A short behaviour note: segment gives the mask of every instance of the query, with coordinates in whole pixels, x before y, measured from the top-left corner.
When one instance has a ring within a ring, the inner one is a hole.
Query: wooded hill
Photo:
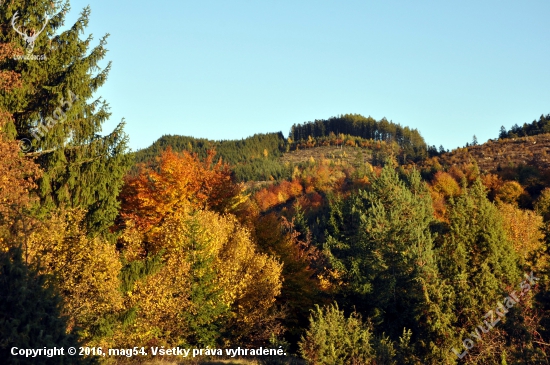
[[[372,166],[383,166],[388,159],[408,169],[417,168],[427,181],[431,181],[437,173],[458,168],[466,169],[474,165],[484,175],[500,179],[499,186],[508,181],[515,181],[522,186],[520,205],[529,209],[545,187],[550,187],[550,159],[548,155],[550,143],[550,114],[521,127],[516,124],[508,130],[502,127],[498,138],[479,145],[475,142],[449,152],[427,145],[417,130],[395,124],[384,119],[378,121],[358,115],[351,114],[292,126],[289,138],[285,139],[282,132],[256,135],[240,140],[215,141],[183,136],[163,136],[151,146],[135,153],[136,163],[151,161],[169,147],[176,152],[186,151],[195,153],[202,159],[206,158],[208,150],[216,150],[216,160],[220,158],[230,165],[236,181],[249,182],[248,187],[261,186],[253,182],[290,180],[300,170],[317,163],[321,163],[358,168],[366,163]],[[134,174],[138,172],[136,164]],[[370,136],[374,138],[366,138],[361,136]]]
[[[176,152],[185,151],[195,153],[202,159],[206,158],[208,150],[215,150],[217,156],[231,165],[237,181],[260,181],[285,179],[291,176],[293,163],[307,163],[313,160],[329,159],[339,163],[356,161],[360,158],[373,164],[381,164],[386,158],[393,156],[401,163],[418,162],[427,156],[427,145],[417,130],[395,124],[384,119],[377,121],[370,117],[366,118],[357,114],[348,114],[341,116],[292,126],[289,138],[285,139],[283,132],[254,135],[245,139],[216,141],[185,136],[165,135],[148,147],[134,153],[136,165],[153,159],[169,147]],[[301,152],[306,149],[310,152]],[[133,171],[138,172],[135,166]],[[316,150],[317,146],[323,148]]]

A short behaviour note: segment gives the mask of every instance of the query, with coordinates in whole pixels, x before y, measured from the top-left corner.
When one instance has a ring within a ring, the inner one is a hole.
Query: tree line
[[[516,138],[520,137],[531,136],[541,134],[550,133],[550,114],[545,115],[547,116],[541,115],[538,121],[536,120],[529,124],[525,123],[520,127],[517,123],[508,130],[503,126],[501,128],[499,132],[499,138]]]
[[[301,141],[306,140],[310,137],[327,137],[332,134],[333,135],[345,134],[359,137],[370,140],[391,142],[395,142],[404,150],[405,154],[414,159],[420,159],[426,156],[427,146],[423,138],[416,129],[411,129],[389,121],[384,118],[378,121],[371,117],[366,118],[358,114],[347,114],[337,117],[333,117],[326,120],[317,120],[300,124],[296,124],[291,127],[290,134],[290,138],[294,141]]]

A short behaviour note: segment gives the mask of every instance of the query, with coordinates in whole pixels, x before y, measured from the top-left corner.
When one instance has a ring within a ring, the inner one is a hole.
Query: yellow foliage
[[[523,188],[518,182],[514,181],[506,181],[498,190],[496,194],[496,200],[506,203],[516,203],[518,199],[524,192]]]
[[[157,240],[156,245],[164,251],[163,258],[164,266],[157,272],[136,283],[132,292],[126,299],[126,308],[139,307],[138,316],[133,327],[133,333],[118,333],[125,345],[137,341],[147,344],[168,345],[184,341],[188,333],[182,312],[192,312],[192,304],[189,299],[190,278],[192,274],[190,263],[193,259],[189,252],[197,253],[192,246],[190,230],[194,227],[193,238],[204,250],[198,254],[214,258],[214,270],[217,274],[215,286],[222,290],[221,299],[230,309],[230,325],[232,332],[237,338],[246,336],[257,327],[266,325],[274,319],[269,316],[276,297],[280,293],[282,265],[266,255],[259,253],[251,240],[248,230],[241,226],[233,215],[223,215],[207,210],[202,210],[192,213],[188,212],[174,215],[159,226],[155,236]]]
[[[460,188],[456,180],[449,174],[445,172],[439,172],[435,174],[433,183],[433,190],[437,192],[442,194],[445,198],[460,195]]]
[[[514,248],[521,260],[521,264],[530,266],[531,269],[537,272],[541,271],[544,264],[545,257],[544,252],[544,234],[542,233],[543,223],[543,218],[532,211],[520,209],[510,204],[501,203],[497,206],[504,220],[506,230],[508,237],[512,240]]]
[[[550,188],[545,188],[535,203],[535,209],[539,215],[543,217],[545,221],[549,221],[550,219]]]
[[[33,231],[28,237],[26,251],[29,264],[39,264],[41,272],[52,275],[64,300],[64,314],[69,317],[69,329],[75,326],[82,327],[84,340],[88,339],[90,327],[98,323],[104,314],[118,312],[122,307],[122,296],[118,290],[120,283],[118,276],[121,266],[115,246],[99,238],[89,238],[81,227],[81,223],[84,216],[82,211],[74,210],[57,213]]]

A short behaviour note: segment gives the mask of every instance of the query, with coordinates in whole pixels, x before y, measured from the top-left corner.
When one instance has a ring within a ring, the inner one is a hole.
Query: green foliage
[[[196,153],[201,160],[206,158],[208,150],[216,150],[216,156],[233,166],[233,170],[237,181],[264,180],[285,178],[290,176],[290,170],[279,162],[279,158],[286,149],[286,141],[283,135],[280,133],[259,134],[240,140],[231,140],[215,141],[184,136],[164,135],[149,147],[136,152],[135,157],[136,164],[148,161],[160,155],[162,151],[169,147],[176,152],[186,151]]]
[[[368,363],[374,359],[375,353],[373,347],[373,337],[372,328],[368,325],[364,324],[360,316],[356,313],[352,313],[350,317],[346,318],[343,311],[339,309],[336,303],[322,309],[317,305],[310,318],[310,326],[305,335],[299,343],[301,353],[303,357],[309,364],[324,365],[335,365],[364,364]]]
[[[189,228],[189,238],[187,259],[191,265],[190,291],[189,296],[191,303],[191,308],[182,314],[187,321],[190,332],[187,342],[191,345],[208,346],[215,348],[217,339],[220,337],[226,315],[230,308],[222,302],[223,289],[218,286],[216,282],[217,274],[214,268],[215,257],[211,254],[207,252],[208,243],[196,238],[200,234],[200,230],[204,230],[196,220],[191,220]]]
[[[336,136],[341,134],[355,136],[370,140],[394,142],[402,149],[403,156],[414,160],[425,157],[427,153],[427,146],[424,140],[416,129],[411,129],[388,121],[384,118],[378,121],[370,117],[366,118],[357,114],[347,114],[339,117],[333,117],[326,120],[317,120],[303,124],[293,125],[290,132],[290,138],[296,142],[306,140],[311,137],[315,138],[320,137]]]
[[[414,172],[402,179],[394,168],[387,164],[378,176],[372,173],[369,179],[371,183],[370,188],[353,194],[347,200],[333,203],[328,222],[326,244],[334,268],[345,273],[347,285],[341,294],[348,307],[355,306],[361,314],[371,317],[378,332],[384,332],[395,342],[401,335],[402,328],[410,328],[415,335],[413,339],[417,345],[416,354],[428,362],[444,362],[447,356],[442,349],[448,344],[448,334],[452,332],[451,326],[453,314],[449,302],[452,298],[452,291],[441,279],[434,255],[431,227],[433,220],[430,195],[418,172]]]
[[[266,347],[270,349],[283,350],[284,356],[274,355],[261,356],[257,358],[257,362],[261,365],[284,365],[295,364],[297,359],[294,359],[289,356],[287,356],[290,352],[290,345],[286,340],[277,338],[273,333],[269,340],[269,345]]]
[[[547,189],[544,189],[539,197],[535,203],[534,207],[536,212],[543,217],[544,221],[546,222],[550,221],[550,188],[545,188]]]
[[[496,207],[488,201],[483,185],[478,179],[471,188],[467,189],[464,194],[451,202],[450,209],[450,221],[441,246],[438,250],[439,266],[443,275],[453,287],[457,295],[455,305],[458,315],[458,323],[469,323],[472,327],[478,323],[470,323],[470,319],[492,306],[505,293],[502,288],[515,286],[520,280],[517,257],[511,242],[506,235],[502,220]],[[477,283],[473,287],[470,283]],[[447,259],[452,256],[452,260]]]
[[[17,0],[3,3],[0,9],[0,21],[3,25],[0,35],[1,41],[10,43],[23,52],[24,41],[9,25],[16,10],[26,30],[42,28],[45,13],[51,17],[43,32],[36,40],[33,54],[44,55],[48,59],[41,61],[5,59],[1,66],[3,71],[13,71],[20,74],[23,87],[12,95],[0,94],[0,106],[13,114],[14,122],[8,129],[15,127],[18,139],[26,138],[32,142],[32,149],[26,154],[35,157],[45,172],[39,183],[38,191],[45,211],[59,206],[80,207],[87,210],[86,224],[90,232],[105,232],[115,219],[118,208],[117,196],[122,184],[122,178],[130,165],[130,157],[127,153],[127,137],[123,131],[123,122],[110,133],[101,137],[102,124],[110,117],[108,104],[101,98],[94,99],[100,87],[106,82],[110,67],[110,62],[103,70],[98,66],[106,54],[106,36],[102,37],[95,47],[90,48],[91,39],[80,39],[89,22],[90,8],[85,8],[74,25],[56,35],[63,26],[65,15],[70,9],[69,2]]]
[[[517,124],[513,125],[507,132],[504,126],[501,127],[499,134],[499,138],[515,138],[527,136],[537,135],[539,134],[550,133],[550,114],[545,115],[547,116],[541,115],[538,121],[534,120],[531,124],[524,123],[521,127]]]
[[[134,283],[139,280],[144,278],[148,275],[155,274],[162,266],[162,256],[165,252],[162,250],[156,254],[149,257],[144,260],[137,260],[126,264],[122,269],[120,273],[121,285],[120,290],[125,293],[133,290]]]
[[[92,363],[92,359],[83,359],[77,356],[57,356],[51,357],[41,356],[36,358],[11,355],[11,348],[30,349],[56,348],[64,347],[66,351],[69,346],[78,347],[79,343],[75,335],[66,333],[67,319],[61,316],[61,298],[52,287],[45,286],[46,278],[29,268],[23,261],[21,248],[14,248],[7,251],[0,251],[0,294],[2,298],[0,302],[0,353],[4,364],[75,364]]]
[[[268,159],[256,159],[250,162],[236,165],[232,168],[236,181],[267,181],[272,179],[277,180],[289,179],[292,174],[292,166],[290,165],[286,166],[278,160]]]

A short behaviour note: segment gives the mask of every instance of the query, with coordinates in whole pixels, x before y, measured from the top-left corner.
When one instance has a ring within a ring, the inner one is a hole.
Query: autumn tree
[[[63,313],[68,319],[68,330],[77,329],[81,338],[89,344],[98,345],[109,345],[105,338],[105,333],[100,330],[107,322],[117,322],[114,318],[123,310],[122,296],[119,290],[121,284],[119,279],[121,264],[115,245],[100,237],[89,237],[85,228],[85,212],[73,208],[73,210],[60,210],[52,213],[28,234],[26,249],[28,263],[36,267],[41,274],[48,275],[48,281],[56,287],[63,300]]]
[[[516,181],[505,181],[496,193],[495,200],[510,204],[517,204],[517,202],[520,197],[524,192],[523,187]]]
[[[201,161],[197,155],[193,155],[185,151],[180,154],[174,152],[169,148],[153,161],[142,166],[138,174],[126,176],[125,183],[121,196],[122,205],[120,214],[122,220],[132,220],[140,231],[146,232],[152,227],[159,224],[172,215],[187,209],[211,209],[222,213],[234,211],[243,200],[241,193],[241,186],[232,181],[229,166],[220,160],[214,162],[215,152],[210,150],[206,159]]]
[[[272,332],[277,332],[273,305],[281,287],[281,265],[267,255],[258,252],[247,230],[243,228],[233,216],[221,216],[214,212],[200,210],[171,217],[158,229],[159,246],[163,248],[162,259],[163,265],[153,272],[136,281],[127,290],[125,300],[127,308],[138,308],[132,331],[119,333],[120,338],[128,344],[137,339],[145,343],[167,345],[174,343],[205,344],[216,339],[217,335],[224,333],[224,340],[233,340],[235,344],[244,341],[252,343],[267,340]]]
[[[0,210],[0,242],[4,248],[8,245],[13,245],[17,242],[21,244],[27,231],[26,227],[31,224],[28,218],[29,210],[33,201],[30,191],[36,188],[35,182],[42,175],[39,167],[30,159],[23,157],[21,151],[21,144],[15,138],[15,131],[9,127],[14,123],[12,115],[5,106],[0,104],[0,153],[1,157],[0,162]],[[7,98],[12,97],[22,86],[20,74],[12,70],[1,69],[0,74],[0,93]],[[10,43],[0,43],[0,63],[8,62],[9,58],[19,54]]]
[[[530,210],[523,210],[510,204],[502,203],[498,205],[498,209],[503,219],[504,228],[517,254],[521,264],[526,271],[530,271],[541,272],[543,267],[547,264],[544,241],[544,231],[543,218]]]

